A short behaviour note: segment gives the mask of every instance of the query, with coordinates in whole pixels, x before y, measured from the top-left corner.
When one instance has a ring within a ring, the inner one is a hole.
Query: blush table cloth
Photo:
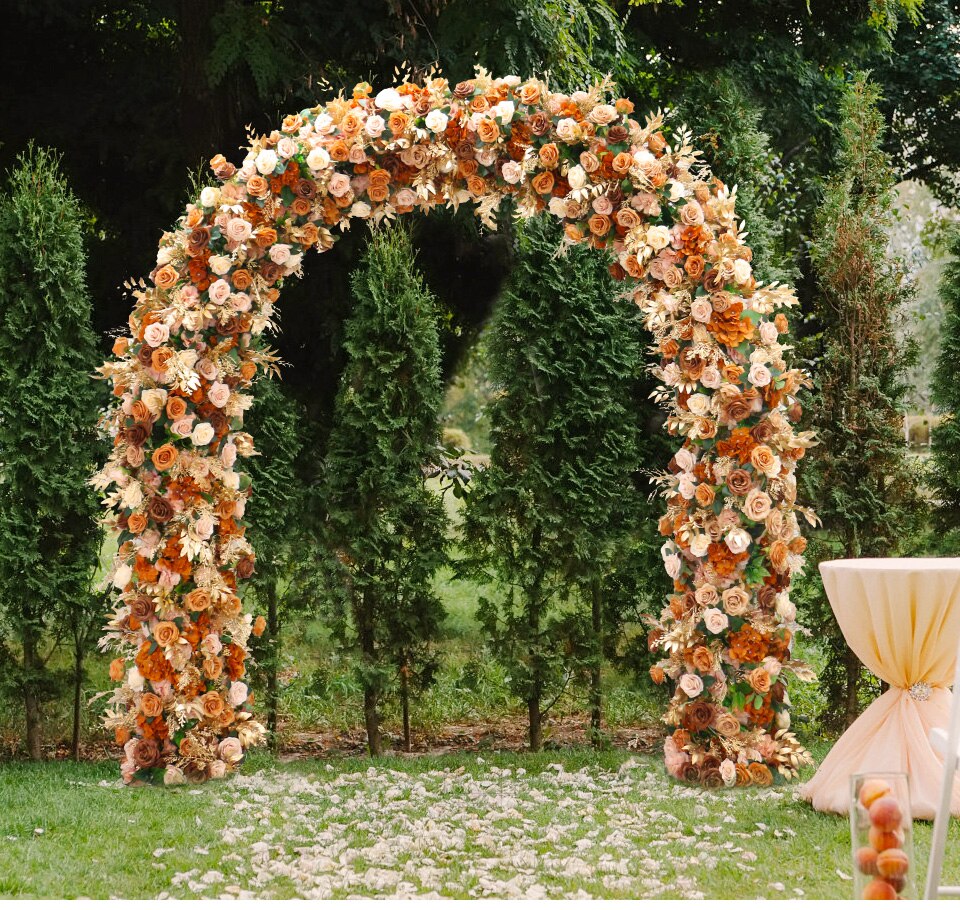
[[[909,774],[913,818],[932,819],[938,802],[944,763],[928,742],[930,728],[947,727],[952,696],[951,691],[960,636],[960,558],[919,558],[915,559],[858,559],[827,561],[819,565],[830,604],[849,646],[869,670],[891,687],[873,702],[835,744],[812,779],[801,787],[800,793],[816,810],[847,814],[850,802],[850,775],[863,772],[897,771]],[[960,815],[960,788],[955,779],[951,810],[953,815]]]

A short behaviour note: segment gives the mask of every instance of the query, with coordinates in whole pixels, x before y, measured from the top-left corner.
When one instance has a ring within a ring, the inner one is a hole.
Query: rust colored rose
[[[489,118],[482,118],[477,125],[477,134],[481,141],[488,144],[496,142],[500,136],[500,129],[498,124],[493,120]]]
[[[252,274],[246,269],[235,269],[230,277],[234,288],[238,291],[244,291],[249,287],[252,282]]]
[[[179,279],[179,273],[172,265],[166,264],[157,269],[154,275],[154,282],[157,288],[162,289],[168,289],[174,286]]]
[[[714,668],[714,658],[712,652],[707,648],[702,646],[695,647],[691,656],[691,662],[695,668],[702,674],[709,674]]]
[[[278,239],[278,233],[274,228],[262,227],[256,230],[254,236],[259,246],[266,248],[276,243]]]
[[[129,602],[130,614],[142,624],[147,622],[153,617],[155,610],[155,606],[152,597],[146,594],[139,594]]]
[[[463,81],[456,84],[453,90],[453,93],[455,97],[462,100],[472,96],[476,88],[475,82],[471,80]]]
[[[257,637],[260,637],[266,629],[266,620],[262,615],[258,615],[255,620],[252,627],[252,634]]]
[[[316,197],[317,191],[316,183],[312,180],[305,178],[297,179],[297,181],[293,188],[294,194],[300,198],[310,200]]]
[[[204,714],[209,717],[216,717],[222,714],[226,706],[223,698],[219,692],[213,691],[204,694],[201,698],[201,707]]]
[[[178,449],[170,443],[166,443],[154,451],[151,457],[153,463],[157,470],[161,472],[169,470],[178,461]]]
[[[609,127],[607,134],[607,138],[610,143],[617,144],[624,142],[628,139],[629,133],[627,129],[623,124],[618,123]]]
[[[736,787],[740,788],[749,786],[753,783],[749,772],[746,766],[741,764],[737,764],[735,769],[736,771]]]
[[[660,667],[655,665],[650,668],[649,672],[651,680],[657,685],[661,685],[665,680],[665,671]]]
[[[704,508],[709,507],[713,502],[715,498],[715,493],[713,487],[705,482],[697,486],[695,494],[696,500],[699,505]]]
[[[750,474],[746,471],[742,469],[733,469],[727,475],[726,480],[726,484],[731,493],[738,496],[744,496],[753,488],[753,482]]]
[[[744,395],[738,394],[726,402],[722,410],[722,416],[725,423],[740,423],[746,419],[752,412],[753,406],[750,400]]]
[[[547,168],[551,169],[556,168],[559,163],[559,151],[555,143],[548,143],[541,147],[538,152],[541,163]]]
[[[770,786],[773,782],[773,774],[771,770],[767,765],[757,762],[752,762],[747,767],[750,779],[753,784],[760,786]]]
[[[118,682],[122,680],[125,672],[125,661],[121,658],[116,658],[109,664],[109,677],[111,681]]]
[[[531,184],[536,192],[540,194],[545,194],[550,193],[554,186],[555,180],[554,174],[550,171],[544,171],[539,173],[532,179]]]
[[[173,517],[174,511],[170,503],[165,499],[161,497],[155,497],[150,502],[148,509],[148,513],[151,519],[160,524],[167,522]]]
[[[264,260],[260,266],[260,274],[263,280],[268,284],[274,284],[282,275],[282,267],[271,260]]]
[[[486,191],[487,186],[485,181],[482,177],[476,176],[467,178],[467,190],[475,197],[481,197]]]
[[[709,768],[701,771],[699,783],[706,789],[718,789],[724,787],[724,782],[719,768]]]
[[[211,599],[209,594],[206,590],[200,589],[195,589],[184,596],[184,606],[190,612],[202,612],[208,610],[211,604]]]
[[[785,574],[788,568],[788,559],[790,552],[787,546],[781,539],[772,543],[768,551],[771,564],[778,574]]]
[[[689,702],[685,705],[683,722],[686,729],[693,733],[698,733],[712,726],[716,715],[716,707],[712,702],[701,700]]]
[[[180,631],[174,622],[162,621],[155,626],[152,631],[152,635],[157,644],[162,648],[175,644],[180,639]]]
[[[148,692],[141,695],[139,706],[140,711],[147,717],[156,717],[160,715],[162,711],[162,704],[160,699],[156,694]]]
[[[136,423],[124,429],[124,435],[128,443],[133,446],[141,446],[150,435],[150,429],[144,423]]]
[[[599,237],[606,236],[610,232],[612,225],[610,217],[606,215],[596,213],[589,218],[588,226],[591,233]]]
[[[691,764],[687,764],[682,771],[682,780],[687,783],[695,784],[700,782],[700,776],[697,767]]]
[[[537,136],[542,136],[549,132],[552,124],[550,118],[545,112],[537,111],[529,118],[528,122],[531,132]]]
[[[757,602],[761,609],[768,611],[773,611],[776,606],[777,590],[769,585],[765,585],[757,590]]]
[[[255,562],[252,556],[247,555],[241,558],[236,567],[237,576],[242,579],[248,579],[254,574],[255,568]]]
[[[147,517],[143,513],[137,512],[130,515],[127,522],[127,527],[130,532],[135,535],[139,535],[146,529],[147,523]]]
[[[202,663],[204,675],[209,679],[216,680],[223,674],[223,662],[219,657],[213,656],[207,656]]]
[[[136,422],[141,423],[147,423],[151,422],[152,416],[150,409],[143,400],[139,399],[134,401],[131,407],[131,415]]]
[[[221,611],[228,616],[238,616],[242,608],[242,603],[239,597],[234,594],[228,594],[221,602]]]
[[[160,750],[155,739],[139,739],[136,744],[133,750],[133,759],[138,768],[145,769],[151,768],[156,766],[160,763],[161,757]]]
[[[757,667],[748,673],[746,678],[752,689],[759,694],[765,694],[769,691],[771,683],[770,673],[762,667]]]
[[[774,430],[772,425],[768,420],[764,419],[751,429],[751,435],[756,442],[763,446],[770,442],[774,434]],[[761,468],[759,469],[765,472],[765,469]],[[755,462],[755,467],[759,467]]]

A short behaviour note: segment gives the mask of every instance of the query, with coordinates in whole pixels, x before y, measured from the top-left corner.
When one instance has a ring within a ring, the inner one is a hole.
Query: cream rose
[[[306,161],[308,167],[311,171],[316,172],[322,171],[328,167],[330,163],[330,156],[326,149],[318,146],[312,149],[307,156]]]
[[[761,342],[765,345],[774,345],[778,340],[779,332],[774,322],[761,322],[759,328]]]
[[[576,141],[580,138],[581,132],[581,128],[577,121],[571,118],[562,118],[557,124],[556,131],[557,137],[562,141],[566,143],[571,143]]]
[[[588,116],[588,119],[594,123],[601,126],[605,126],[617,119],[618,115],[614,106],[605,104],[595,106]]]
[[[587,183],[588,179],[586,171],[578,164],[569,169],[567,176],[568,183],[570,184],[571,189],[576,190],[582,189]]]
[[[213,187],[205,187],[200,193],[200,203],[205,208],[212,208],[218,204],[220,197],[220,189]]]
[[[676,553],[671,553],[664,557],[664,564],[665,570],[669,577],[675,580],[679,578],[682,567],[681,557]]]
[[[686,447],[683,447],[675,453],[674,458],[675,462],[682,472],[690,472],[694,470],[697,462],[696,456]]]
[[[654,225],[648,229],[646,237],[646,244],[650,246],[656,253],[668,246],[670,242],[670,231],[666,226],[660,225]]]
[[[210,268],[216,275],[221,276],[226,275],[231,269],[233,264],[230,257],[221,255],[210,256],[208,264]]]
[[[272,175],[278,163],[278,156],[273,150],[267,149],[263,149],[257,155],[255,161],[255,165],[260,174],[265,176]]]
[[[772,378],[772,374],[766,365],[761,363],[754,363],[751,368],[748,375],[748,380],[752,385],[762,387],[768,385]]]
[[[712,607],[704,611],[703,620],[707,630],[713,634],[719,634],[729,627],[729,621],[727,615],[722,611],[714,607]]]
[[[400,110],[403,106],[403,99],[399,92],[393,88],[388,88],[379,92],[375,98],[375,103],[377,107],[391,112]]]
[[[769,514],[772,507],[772,501],[769,495],[765,492],[757,488],[753,488],[748,494],[745,500],[743,510],[744,514],[753,521],[759,522],[764,521]]]
[[[215,435],[215,431],[213,427],[210,423],[204,422],[198,424],[193,430],[191,434],[191,441],[196,446],[206,446],[212,441]]]
[[[502,167],[502,174],[505,181],[510,184],[518,184],[522,178],[523,172],[522,166],[517,162],[511,160],[504,163]]]
[[[738,284],[742,285],[749,281],[752,273],[752,268],[750,263],[742,259],[737,259],[733,265],[733,275],[735,280]]]
[[[732,554],[738,555],[746,552],[753,541],[752,536],[745,530],[741,528],[733,528],[726,534],[725,541]]]
[[[705,368],[700,378],[700,383],[705,387],[711,389],[718,389],[723,383],[723,379],[719,371],[716,366],[712,365]]]

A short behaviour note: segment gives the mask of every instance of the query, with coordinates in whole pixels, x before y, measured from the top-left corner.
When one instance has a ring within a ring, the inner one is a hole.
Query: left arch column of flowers
[[[524,218],[545,210],[565,223],[566,240],[610,250],[613,270],[645,317],[662,360],[655,367],[671,432],[685,439],[665,476],[664,560],[676,590],[650,637],[665,656],[654,668],[654,679],[675,681],[664,754],[671,774],[711,786],[768,782],[810,759],[790,733],[783,673],[803,670],[790,656],[789,579],[803,564],[793,468],[811,440],[791,428],[801,376],[787,368],[779,339],[794,298],[788,288],[757,286],[735,214],[734,196],[701,166],[684,133],[670,133],[660,115],[638,123],[629,100],[612,97],[606,84],[567,96],[536,80],[495,79],[483,72],[453,87],[440,78],[372,93],[370,86],[285,119],[279,131],[253,140],[240,169],[218,155],[211,163],[218,183],[205,188],[161,241],[155,270],[135,288],[129,336],[118,338],[103,374],[113,385],[116,403],[106,422],[115,447],[96,478],[120,545],[111,577],[119,598],[101,645],[119,650],[110,675],[118,683],[105,719],[124,746],[123,779],[201,780],[226,775],[263,736],[244,677],[250,637],[264,626],[243,610],[237,585],[254,572],[254,554],[245,536],[244,508],[251,491],[237,460],[254,454],[253,439],[241,429],[256,374],[273,368],[274,358],[263,344],[284,279],[299,274],[306,249],[327,250],[354,218],[374,223],[414,211],[470,203],[491,229],[501,200],[510,199]]]

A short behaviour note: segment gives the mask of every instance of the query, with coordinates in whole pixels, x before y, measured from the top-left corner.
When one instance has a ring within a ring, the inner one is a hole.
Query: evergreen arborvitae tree
[[[3,682],[24,700],[27,751],[32,759],[41,758],[41,703],[55,692],[58,680],[45,664],[44,637],[55,629],[76,631],[75,701],[79,704],[83,650],[89,643],[90,616],[103,608],[91,589],[101,541],[98,498],[87,483],[101,455],[96,433],[98,397],[91,375],[98,356],[91,324],[91,302],[86,289],[83,214],[60,172],[59,158],[49,151],[32,147],[18,159],[0,203],[0,417],[0,656]],[[80,709],[76,709],[74,740],[78,747]]]
[[[636,393],[645,371],[644,337],[636,316],[620,297],[605,256],[584,248],[571,248],[562,259],[556,256],[562,234],[551,218],[524,224],[519,237],[519,255],[507,290],[497,305],[488,338],[491,377],[499,392],[490,408],[492,446],[490,467],[480,475],[467,499],[464,524],[465,568],[478,577],[497,578],[503,595],[482,601],[480,612],[498,658],[507,666],[515,693],[528,705],[530,748],[541,748],[543,723],[550,705],[573,675],[584,670],[589,679],[593,735],[599,734],[601,711],[600,671],[605,643],[611,631],[606,600],[608,580],[634,539],[639,525],[657,528],[638,486],[643,448],[642,400]]]
[[[246,515],[250,522],[250,537],[257,554],[256,571],[249,582],[256,600],[266,616],[266,630],[255,646],[258,671],[264,682],[267,727],[274,747],[278,744],[279,676],[282,660],[281,636],[285,620],[294,612],[305,612],[314,603],[316,586],[312,582],[312,555],[304,530],[309,527],[307,493],[309,486],[303,479],[301,462],[305,448],[305,415],[303,406],[286,392],[278,379],[265,379],[256,384],[254,404],[246,422],[254,437],[258,455],[249,464],[253,493]]]
[[[933,515],[935,528],[951,549],[955,550],[960,534],[960,355],[960,228],[954,228],[949,238],[949,252],[952,257],[943,274],[940,285],[940,295],[945,309],[941,332],[941,345],[932,382],[932,399],[941,421],[932,434],[932,455],[928,479],[933,492],[935,506]]]
[[[434,573],[446,560],[446,515],[440,495],[427,488],[424,469],[435,457],[439,436],[439,412],[442,402],[437,305],[416,269],[410,238],[403,228],[377,230],[351,282],[355,303],[344,333],[348,360],[338,393],[323,474],[322,493],[327,513],[323,536],[326,556],[323,564],[334,631],[343,643],[359,652],[369,751],[374,755],[381,753],[380,706],[382,696],[395,685],[403,706],[405,746],[409,748],[409,688],[411,681],[427,682],[434,663],[432,645],[437,638],[445,612],[433,588]]]
[[[898,339],[897,323],[910,292],[898,263],[889,256],[887,244],[895,176],[881,147],[883,121],[878,109],[879,90],[862,76],[849,86],[843,99],[837,172],[828,186],[816,224],[812,253],[818,281],[817,316],[820,332],[812,411],[820,442],[806,476],[807,495],[823,522],[823,531],[814,541],[812,564],[822,559],[888,556],[906,551],[924,510],[904,442],[901,402],[906,389],[903,375],[916,352]],[[858,714],[867,676],[862,666],[846,644],[817,579],[812,579],[807,619],[817,629],[826,664],[821,679],[826,701],[823,720],[835,726],[848,725]]]

